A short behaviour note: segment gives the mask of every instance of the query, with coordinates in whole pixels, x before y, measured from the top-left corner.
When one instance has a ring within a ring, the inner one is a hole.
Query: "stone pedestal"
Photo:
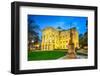
[[[67,57],[69,59],[76,59],[76,55],[75,48],[73,43],[71,43],[70,45],[69,43],[69,47]]]

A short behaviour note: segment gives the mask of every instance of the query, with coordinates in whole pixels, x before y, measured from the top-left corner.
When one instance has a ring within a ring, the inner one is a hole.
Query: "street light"
[[[30,41],[33,43],[34,43],[34,40]]]

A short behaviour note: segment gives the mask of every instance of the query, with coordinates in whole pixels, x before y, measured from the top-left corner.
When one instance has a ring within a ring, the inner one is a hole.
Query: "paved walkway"
[[[77,59],[86,59],[87,57],[88,56],[78,55],[77,54]],[[62,57],[57,60],[68,59],[67,56],[68,55],[66,55]]]
[[[58,59],[59,60],[63,59],[67,59],[67,55],[64,56]]]

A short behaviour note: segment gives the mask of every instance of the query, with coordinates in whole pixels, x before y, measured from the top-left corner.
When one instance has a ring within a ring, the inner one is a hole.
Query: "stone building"
[[[61,49],[68,49],[68,45],[70,38],[70,29],[68,30],[62,30],[56,29],[52,27],[46,27],[46,28],[42,30],[42,39],[41,46],[41,50],[48,50]],[[77,47],[78,49],[79,45],[79,38],[78,33],[76,29],[77,28],[71,28],[73,33],[73,37],[72,40],[75,46],[74,45],[75,49]]]

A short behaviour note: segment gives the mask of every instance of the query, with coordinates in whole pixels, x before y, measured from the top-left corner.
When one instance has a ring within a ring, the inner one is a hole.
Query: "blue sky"
[[[40,27],[41,30],[44,29],[44,28],[49,26],[50,27],[55,27],[53,28],[61,27],[61,28],[66,30],[72,28],[72,27],[76,27],[77,31],[78,29],[79,34],[83,34],[87,31],[86,28],[86,23],[87,17],[72,16],[58,16],[44,15],[28,15],[28,19],[34,20],[36,24]]]

